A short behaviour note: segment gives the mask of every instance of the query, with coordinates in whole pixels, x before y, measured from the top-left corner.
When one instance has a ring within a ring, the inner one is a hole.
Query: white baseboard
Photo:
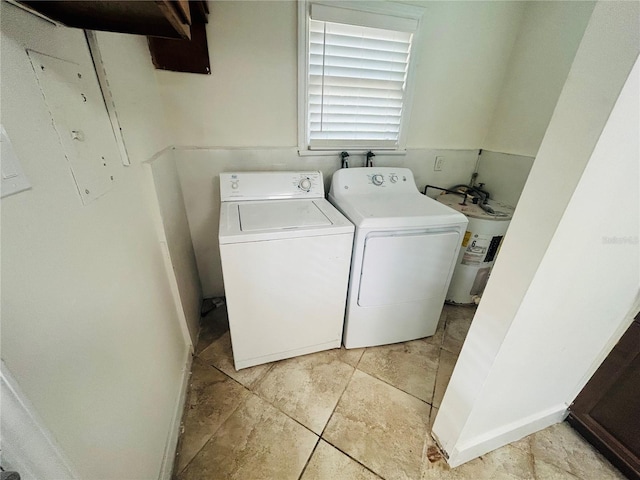
[[[490,431],[466,441],[461,442],[459,446],[455,446],[448,454],[448,463],[451,469],[510,443],[521,439],[527,436],[564,420],[568,413],[567,405],[561,404],[551,408]]]
[[[165,449],[164,456],[161,467],[159,476],[159,480],[171,480],[172,476],[176,450],[181,430],[181,421],[185,405],[193,358],[191,352],[191,348],[186,348],[185,351],[184,367],[182,373],[182,379],[180,389],[176,403],[170,430]]]

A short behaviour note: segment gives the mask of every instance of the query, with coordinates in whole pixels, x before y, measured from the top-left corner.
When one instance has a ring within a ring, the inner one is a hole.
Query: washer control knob
[[[305,192],[309,192],[312,186],[311,180],[306,177],[299,180],[298,187]]]
[[[396,183],[398,179],[397,175],[393,174],[390,177],[391,184],[392,183]]]
[[[238,181],[232,181],[231,184],[231,188],[233,189],[237,189],[238,187]]]
[[[383,184],[384,180],[384,179],[383,175],[379,174],[376,174],[372,176],[372,183],[377,186],[381,186]]]

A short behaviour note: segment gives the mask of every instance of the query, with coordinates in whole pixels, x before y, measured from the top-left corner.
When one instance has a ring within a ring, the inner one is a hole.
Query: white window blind
[[[397,148],[402,120],[413,33],[409,31],[393,30],[319,20],[309,19],[308,112],[308,141],[310,149],[337,148]]]

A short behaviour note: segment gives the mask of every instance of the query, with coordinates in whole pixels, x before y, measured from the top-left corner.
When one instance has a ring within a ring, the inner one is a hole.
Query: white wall
[[[153,73],[144,37],[122,36],[105,57],[116,100],[121,100],[119,114],[132,163],[131,167],[120,167],[115,188],[87,206],[83,206],[24,48],[76,61],[89,72],[92,64],[82,31],[55,27],[2,1],[1,5],[2,120],[33,189],[2,200],[2,358],[83,479],[116,478],[126,479],[157,478],[178,405],[184,367],[189,353],[180,330],[151,211],[155,207],[150,173],[140,163],[169,144],[158,113]]]
[[[212,75],[191,75],[162,71],[158,72],[174,142],[177,146],[224,147],[292,147],[297,145],[297,7],[295,2],[243,1],[239,2],[211,2],[210,22],[207,26]],[[425,8],[424,34],[418,48],[415,93],[407,142],[408,148],[479,149],[486,136],[524,7],[521,2],[412,2]]]
[[[326,193],[329,189],[331,174],[340,167],[338,158],[330,156],[320,156],[298,157],[296,147],[287,149],[278,148],[268,149],[177,149],[175,153],[196,257],[205,297],[224,295],[218,241],[219,213],[220,207],[219,172],[238,171],[285,170],[319,170],[323,172]],[[408,150],[407,156],[375,156],[375,165],[406,167],[413,171],[418,188],[422,191],[426,184],[449,185],[468,182],[476,166],[477,154],[476,150]],[[443,170],[437,173],[433,170],[436,154],[446,157]],[[350,167],[364,166],[364,157],[355,155],[350,158]]]
[[[155,188],[161,220],[164,227],[160,233],[166,246],[170,261],[168,266],[170,270],[169,274],[175,277],[175,287],[182,308],[178,310],[178,315],[182,316],[189,333],[192,346],[196,345],[199,328],[201,297],[201,285],[192,242],[182,189],[180,183],[176,166],[173,149],[169,149],[150,163],[153,175]]]
[[[145,37],[105,32],[95,32],[110,89],[114,95],[113,99],[129,156],[140,161],[147,160],[164,148],[172,145],[167,120],[167,114],[160,96],[160,91],[154,68],[151,61]]]
[[[101,55],[105,66],[110,88],[114,95],[114,102],[129,154],[136,158],[151,160],[148,167],[153,175],[153,186],[161,219],[162,228],[158,232],[161,241],[170,254],[168,275],[175,277],[170,279],[177,289],[178,301],[182,307],[178,312],[187,325],[192,342],[195,346],[199,326],[201,289],[192,244],[189,235],[188,223],[175,163],[167,120],[170,116],[164,108],[156,76],[157,72],[152,65],[144,37],[105,32],[96,32]],[[156,146],[168,147],[161,155],[157,154]],[[133,41],[137,49],[130,49]],[[140,88],[131,88],[133,84]]]
[[[234,169],[303,168],[323,169],[327,179],[338,165],[336,158],[318,157],[299,158],[295,153],[297,138],[297,23],[295,2],[212,2],[210,20],[207,29],[212,70],[211,76],[157,71],[174,145],[179,146],[176,154],[204,296],[223,294],[217,243],[209,239],[217,233],[218,198],[217,173]],[[536,67],[545,62],[544,50],[554,44],[562,44],[563,51],[574,49],[584,27],[586,6],[543,7],[529,8],[525,2],[437,2],[415,1],[411,3],[425,8],[422,38],[415,51],[417,60],[415,94],[407,142],[409,157],[389,157],[390,165],[411,165],[416,175],[444,187],[469,181],[469,156],[457,165],[459,156],[455,151],[447,155],[443,173],[431,177],[434,149],[476,150],[484,145],[505,81],[512,96],[517,88],[529,88],[528,84],[509,76],[509,65],[519,65],[512,51],[519,37],[517,52],[528,59],[523,61],[527,66],[534,58]],[[517,200],[529,167],[526,160],[505,164],[505,157],[485,161],[482,180],[499,196]],[[577,12],[578,21],[564,33],[544,42],[542,46],[525,44],[549,36],[550,27],[566,21],[567,12]],[[561,63],[552,54],[549,85],[562,85],[567,72],[555,64]],[[546,124],[551,110],[537,109],[528,113],[534,122]],[[523,36],[520,31],[523,12],[528,12],[526,30],[534,32]],[[521,134],[539,142],[544,131],[531,135],[528,131]],[[209,152],[194,150],[190,152],[179,147],[209,148]],[[560,86],[549,95],[555,102]]]
[[[577,49],[594,6],[596,2],[552,1],[531,1],[526,3],[517,38],[512,49],[505,76],[486,137],[482,143],[484,150],[478,162],[479,182],[485,182],[487,190],[497,199],[511,205],[516,205],[526,182],[528,175],[566,79]]]
[[[531,1],[526,3],[522,22],[507,67],[507,72],[483,147],[491,151],[535,157],[565,81],[584,31],[594,6],[594,2],[582,1]]]
[[[422,37],[417,49],[417,62],[415,92],[407,140],[407,147],[449,149],[482,149],[506,71],[509,57],[518,32],[525,4],[521,2],[497,2],[453,1],[435,2],[415,2],[425,8]]]
[[[178,147],[176,155],[204,296],[223,295],[223,289],[217,240],[219,206],[218,175],[221,171],[258,169],[321,169],[324,173],[328,188],[330,176],[338,166],[338,158],[317,156],[297,157],[297,8],[295,2],[212,2],[210,21],[207,27],[212,73],[208,76],[157,71],[174,144]],[[417,51],[416,87],[407,145],[408,156],[376,157],[378,165],[411,166],[421,189],[427,182],[442,186],[468,182],[477,160],[477,150],[486,136],[525,5],[517,2],[417,2],[413,3],[425,8],[424,32]],[[443,172],[432,172],[436,152],[446,157]],[[352,167],[362,161],[352,158]]]
[[[511,225],[453,374],[434,425],[434,434],[449,454],[452,467],[562,419],[568,406],[628,325],[640,289],[638,240],[639,224],[638,169],[639,93],[637,64],[619,99],[618,97],[640,50],[640,4],[633,2],[601,2],[595,7]],[[608,243],[608,237],[623,238],[623,243]]]
[[[485,189],[490,192],[491,197],[502,202],[515,207],[517,204],[526,182],[534,161],[533,157],[524,156],[494,152],[484,149],[479,157],[477,171],[478,175],[477,180],[478,183],[485,183]]]
[[[566,79],[577,49],[594,6],[595,2],[552,1],[554,2],[532,1],[526,3],[517,38],[512,49],[505,76],[486,137],[482,143],[484,150],[478,162],[479,182],[485,182],[487,190],[497,199],[511,205],[516,205],[526,182],[528,175]]]
[[[199,75],[157,71],[167,111],[171,113],[169,121],[174,144],[180,146],[294,146],[297,142],[297,64],[296,3],[287,1],[209,2],[210,12],[207,32],[212,75]]]

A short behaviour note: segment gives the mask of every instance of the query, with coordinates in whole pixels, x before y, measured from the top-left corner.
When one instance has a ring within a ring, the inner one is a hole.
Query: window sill
[[[299,147],[298,152],[299,157],[318,156],[335,156],[339,157],[340,153],[345,149],[333,150],[316,150],[300,149]],[[371,149],[376,156],[402,156],[406,155],[407,151],[403,149],[401,150],[397,150]],[[366,155],[369,149],[363,150],[356,150],[346,149],[350,156]]]

